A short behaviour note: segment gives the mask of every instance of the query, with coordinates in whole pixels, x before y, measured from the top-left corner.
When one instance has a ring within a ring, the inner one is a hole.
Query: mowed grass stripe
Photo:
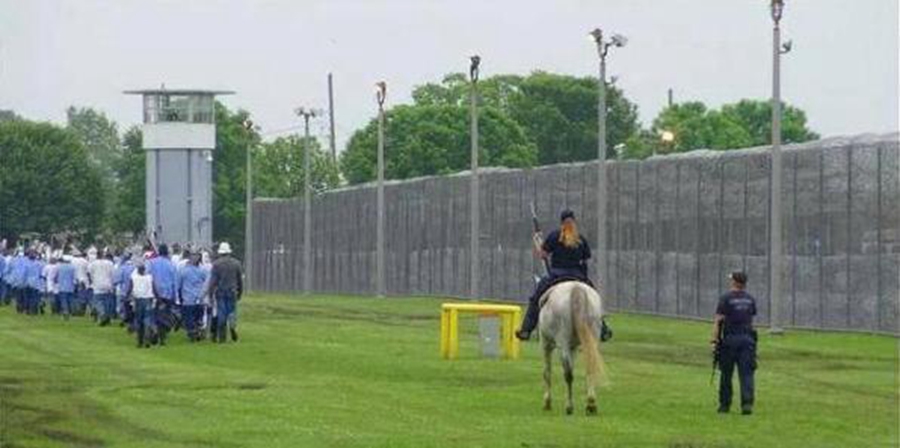
[[[98,328],[85,318],[64,322],[51,316],[31,317],[17,315],[9,306],[0,310],[0,446],[280,447],[313,446],[472,446],[497,447],[630,446],[736,447],[767,446],[898,446],[898,346],[895,338],[849,334],[791,332],[780,338],[761,337],[756,414],[750,417],[715,415],[716,388],[710,385],[709,325],[647,316],[617,315],[610,318],[616,332],[614,341],[602,347],[611,379],[600,391],[601,417],[563,416],[563,382],[559,365],[554,365],[554,411],[541,412],[541,357],[538,343],[525,344],[521,361],[480,359],[475,319],[464,319],[460,360],[449,362],[438,359],[439,299],[429,298],[379,299],[351,297],[252,295],[240,304],[241,342],[222,346],[186,343],[183,332],[174,335],[169,347],[139,350],[121,328]],[[583,367],[578,363],[576,405],[583,408]]]

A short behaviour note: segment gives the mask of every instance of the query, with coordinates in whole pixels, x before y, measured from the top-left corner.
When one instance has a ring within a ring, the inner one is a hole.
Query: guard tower
[[[163,88],[157,89],[125,91],[126,94],[138,94],[143,96],[143,148],[146,152],[146,230],[159,243],[191,243],[208,246],[212,243],[212,163],[216,140],[214,104],[215,96],[234,93],[230,91],[197,90],[191,89],[171,90]]]

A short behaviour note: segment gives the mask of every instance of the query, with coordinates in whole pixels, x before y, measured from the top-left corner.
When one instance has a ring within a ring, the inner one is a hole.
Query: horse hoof
[[[567,406],[566,409],[566,415],[571,415],[575,412],[574,411],[573,407],[569,406]]]
[[[591,404],[586,407],[586,411],[587,415],[597,415],[598,411],[597,405]]]
[[[552,407],[550,402],[545,402],[543,406],[543,410],[548,411],[552,410]]]

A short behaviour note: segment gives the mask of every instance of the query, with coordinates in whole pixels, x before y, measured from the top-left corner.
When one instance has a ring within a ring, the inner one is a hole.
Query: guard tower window
[[[155,93],[144,95],[144,122],[149,124],[158,123],[214,123],[214,103],[212,94],[180,94]]]

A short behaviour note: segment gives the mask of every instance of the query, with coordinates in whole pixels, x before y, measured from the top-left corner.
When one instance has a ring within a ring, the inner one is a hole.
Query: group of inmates
[[[66,320],[74,316],[89,316],[101,326],[107,326],[116,321],[134,335],[140,348],[166,344],[169,333],[184,328],[188,341],[195,342],[208,338],[215,342],[237,341],[237,304],[243,293],[243,274],[240,262],[234,258],[228,242],[219,243],[214,255],[203,249],[182,248],[176,243],[171,250],[166,244],[137,246],[124,250],[88,248],[85,252],[71,246],[65,249],[54,248],[44,243],[32,243],[9,249],[0,243],[0,306],[14,305],[17,312],[24,315],[57,315]]]

